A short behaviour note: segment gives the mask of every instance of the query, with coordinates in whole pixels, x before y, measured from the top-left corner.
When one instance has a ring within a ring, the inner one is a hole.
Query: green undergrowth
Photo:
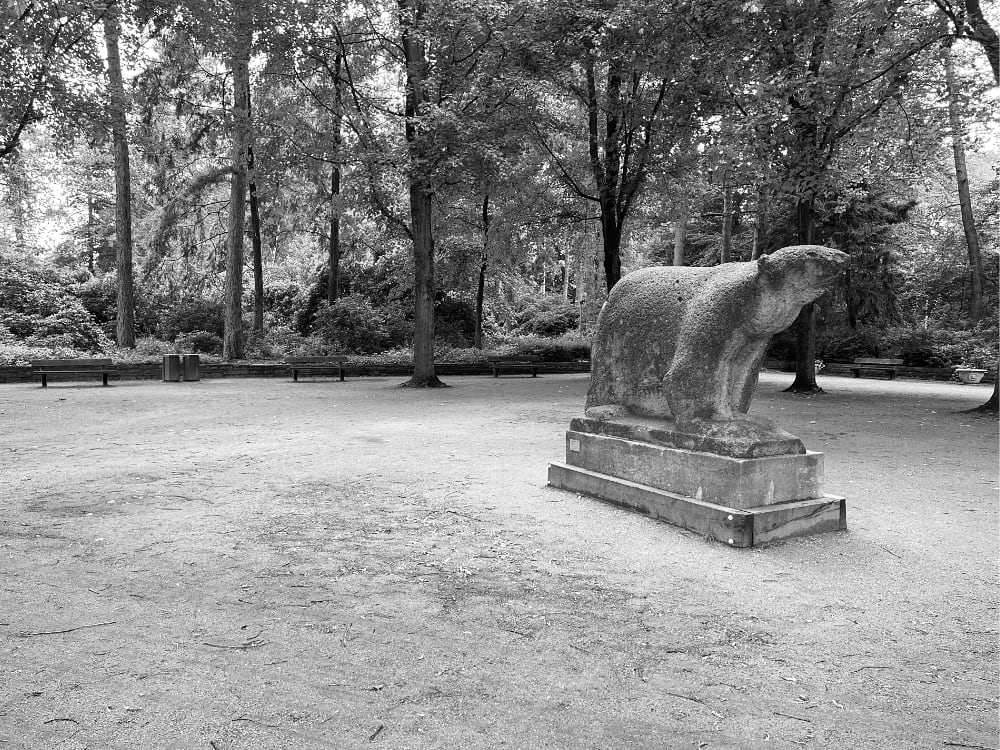
[[[0,338],[0,366],[28,366],[31,360],[106,357],[121,365],[159,364],[164,354],[196,352],[204,362],[223,362],[220,353],[203,350],[214,346],[214,337],[196,336],[173,343],[151,338],[138,339],[135,349],[122,348],[110,345],[89,350],[60,345],[30,343],[10,337]],[[534,336],[513,336],[488,340],[483,350],[470,347],[458,347],[439,342],[435,350],[435,362],[451,364],[484,364],[493,359],[520,359],[537,361],[564,362],[589,359],[590,343],[578,334],[572,333],[553,338]],[[248,340],[246,362],[280,362],[290,356],[323,356],[341,353],[323,342],[301,337],[287,346],[279,346],[273,339],[264,350],[256,343],[265,340],[261,338]],[[399,347],[374,354],[349,354],[352,365],[372,367],[405,366],[412,364],[413,356],[411,347]]]

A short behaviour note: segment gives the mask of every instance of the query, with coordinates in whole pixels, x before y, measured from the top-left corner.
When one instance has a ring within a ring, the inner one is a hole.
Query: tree
[[[432,219],[434,190],[428,176],[420,173],[419,166],[433,158],[427,151],[425,142],[418,137],[418,123],[429,107],[425,86],[429,63],[421,22],[424,16],[424,4],[419,0],[399,0],[400,43],[405,65],[404,125],[410,168],[408,179],[410,214],[410,230],[414,261],[414,373],[408,384],[413,387],[440,387],[444,384],[436,377],[434,365],[434,246]]]
[[[119,49],[120,28],[119,5],[113,0],[106,7],[103,20],[104,35],[107,51],[107,64],[110,100],[110,114],[115,180],[115,232],[117,291],[116,340],[119,346],[130,348],[135,346],[133,262],[132,257],[132,213],[131,174],[129,158],[129,146],[126,116],[126,104]]]
[[[838,158],[843,155],[843,147],[874,121],[887,105],[900,99],[917,64],[917,56],[943,37],[939,29],[922,23],[901,2],[877,3],[866,0],[805,0],[797,4],[771,0],[748,6],[743,20],[752,41],[736,58],[759,82],[756,87],[730,88],[734,105],[748,116],[747,135],[755,140],[757,150],[768,163],[772,180],[766,192],[782,197],[790,208],[787,223],[795,242],[806,245],[829,240],[817,234],[816,197],[836,181]],[[806,304],[794,325],[797,331],[796,375],[789,392],[822,392],[815,380],[815,306]],[[764,95],[750,98],[752,90]]]
[[[249,117],[249,59],[253,33],[253,22],[251,6],[238,0],[234,4],[231,68],[233,80],[232,173],[231,177],[228,237],[226,260],[225,307],[225,326],[223,340],[223,356],[227,359],[242,359],[244,355],[244,339],[242,313],[244,246],[244,224],[246,204],[250,128]]]
[[[971,284],[970,295],[970,317],[973,322],[979,321],[983,316],[982,295],[983,264],[978,234],[972,207],[965,153],[964,138],[964,129],[959,108],[959,94],[957,87],[951,40],[949,39],[943,46],[946,94],[954,160],[956,181],[964,234],[968,252]]]
[[[15,153],[26,128],[47,118],[57,117],[68,130],[77,127],[80,112],[89,111],[93,103],[92,93],[87,85],[85,73],[99,74],[101,68],[93,34],[94,14],[91,2],[39,0],[25,3],[5,3],[0,10],[0,162]]]
[[[674,147],[690,136],[697,126],[697,115],[706,97],[709,62],[694,45],[699,32],[688,27],[700,14],[693,9],[698,3],[683,3],[664,13],[661,4],[635,0],[609,3],[598,0],[538,4],[531,9],[526,23],[537,30],[521,48],[522,63],[530,76],[547,81],[572,98],[548,107],[546,130],[536,124],[534,134],[565,184],[579,197],[599,204],[606,285],[609,291],[621,276],[621,249],[627,223],[652,167],[664,169]],[[552,131],[563,130],[562,142],[584,147],[586,155],[555,145]],[[582,117],[584,140],[572,139]]]

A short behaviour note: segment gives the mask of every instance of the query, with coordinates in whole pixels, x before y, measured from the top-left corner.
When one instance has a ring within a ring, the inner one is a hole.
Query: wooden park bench
[[[897,367],[903,363],[903,359],[887,358],[855,358],[853,365],[848,366],[854,377],[860,377],[862,372],[886,372],[889,380],[893,380],[897,373]]]
[[[72,379],[79,379],[79,376],[101,376],[103,386],[108,386],[108,375],[117,373],[117,368],[113,365],[112,359],[66,359],[32,360],[31,365],[33,377],[41,377],[41,387],[47,387],[49,376],[76,376]]]
[[[345,363],[349,357],[342,355],[332,356],[296,357],[285,358],[286,364],[290,365],[293,381],[297,382],[299,374],[312,375],[336,372],[343,383],[345,379]]]
[[[504,372],[511,374],[525,374],[530,373],[532,377],[537,377],[539,367],[539,363],[523,360],[489,360],[492,370],[492,374],[494,378],[499,378],[500,374]]]

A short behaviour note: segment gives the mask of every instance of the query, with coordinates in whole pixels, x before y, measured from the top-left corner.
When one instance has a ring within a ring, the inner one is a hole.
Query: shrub
[[[8,333],[32,346],[44,347],[73,348],[89,351],[101,349],[110,343],[93,316],[69,290],[73,282],[69,277],[16,264],[8,259],[0,258],[0,323]]]
[[[223,343],[221,337],[209,331],[194,331],[187,333],[183,333],[177,336],[174,343],[177,349],[191,352],[218,355],[222,353]]]
[[[224,332],[224,312],[222,304],[205,300],[195,300],[178,303],[165,314],[160,326],[160,335],[165,339],[171,341],[175,340],[179,334],[197,332],[209,332],[221,338]]]
[[[874,357],[882,355],[884,345],[877,330],[862,328],[855,329],[845,328],[837,328],[817,332],[816,345],[816,356],[827,362],[851,362],[860,357]],[[793,331],[791,339],[793,343],[789,359],[795,359],[794,339],[795,335]]]
[[[435,340],[447,345],[461,348],[470,345],[474,340],[475,314],[473,308],[463,299],[443,293],[435,303]]]
[[[303,348],[307,347],[308,340],[291,327],[287,326],[272,326],[261,333],[252,331],[248,334],[245,348],[247,359],[280,359],[295,354],[301,353],[306,356],[312,352],[302,352]]]
[[[514,337],[492,347],[492,357],[531,359],[541,361],[563,362],[590,359],[591,345],[589,340],[575,333],[569,333],[557,338],[549,338],[534,336]]]
[[[275,323],[283,326],[292,324],[296,319],[301,307],[305,301],[298,285],[290,283],[280,286],[270,286],[264,288],[264,311],[270,314]]]
[[[31,343],[42,346],[66,346],[81,350],[90,351],[100,350],[110,345],[110,341],[104,332],[95,322],[92,315],[78,303],[68,304],[63,310],[35,321],[35,333],[27,340]]]
[[[340,299],[332,305],[324,301],[319,304],[315,318],[314,335],[322,343],[332,347],[336,351],[347,353],[368,354],[380,351],[390,347],[390,338],[383,311],[377,309],[365,298],[360,295],[352,295]]]
[[[998,345],[996,328],[985,326],[974,330],[917,329],[897,328],[888,330],[885,335],[887,351],[893,356],[901,357],[907,366],[953,367],[964,365],[989,369],[995,367],[998,359]]]
[[[555,337],[560,336],[577,327],[579,323],[579,311],[576,307],[565,302],[561,297],[550,295],[540,299],[534,300],[515,315],[517,333],[525,335]]]
[[[73,292],[84,307],[109,336],[114,336],[117,313],[117,278],[115,273],[110,273],[100,277],[91,277],[73,286]]]

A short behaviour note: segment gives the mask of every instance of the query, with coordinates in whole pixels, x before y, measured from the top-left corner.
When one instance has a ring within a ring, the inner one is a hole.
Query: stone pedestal
[[[846,505],[843,498],[823,494],[823,455],[817,452],[789,453],[747,458],[675,447],[684,437],[675,435],[663,421],[651,427],[648,422],[575,419],[566,435],[566,462],[550,464],[548,484],[642,511],[667,522],[701,533],[736,547],[746,547],[796,536],[846,529]]]

